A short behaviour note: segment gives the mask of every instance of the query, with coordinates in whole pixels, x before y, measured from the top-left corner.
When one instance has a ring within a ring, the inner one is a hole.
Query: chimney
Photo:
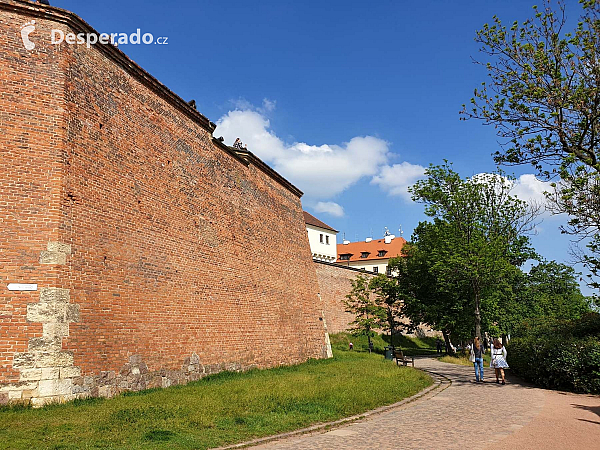
[[[347,245],[351,242],[348,240],[344,239],[343,241],[343,245]]]
[[[365,240],[366,243],[368,243],[372,241],[372,238],[371,237],[367,237]]]

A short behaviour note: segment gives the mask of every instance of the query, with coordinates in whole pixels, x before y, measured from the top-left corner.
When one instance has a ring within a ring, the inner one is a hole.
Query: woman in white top
[[[499,383],[499,376],[501,375],[503,386],[505,383],[505,378],[504,369],[509,367],[506,361],[507,353],[506,349],[501,343],[498,338],[495,338],[491,350],[491,358],[490,367],[495,368],[496,382]]]

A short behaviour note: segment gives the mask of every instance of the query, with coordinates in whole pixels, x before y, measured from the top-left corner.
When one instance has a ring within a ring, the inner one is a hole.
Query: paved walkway
[[[416,401],[364,420],[326,432],[297,436],[265,444],[253,448],[276,449],[405,449],[514,448],[540,448],[551,449],[574,448],[583,449],[600,448],[600,397],[569,394],[547,391],[508,381],[505,386],[496,384],[491,370],[486,368],[486,379],[484,384],[474,384],[474,373],[471,367],[442,363],[430,358],[416,360],[416,366],[443,375],[451,380],[437,390]]]

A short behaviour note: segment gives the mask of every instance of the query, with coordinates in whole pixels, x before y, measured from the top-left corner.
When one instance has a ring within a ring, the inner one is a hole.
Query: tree
[[[579,319],[583,315],[591,311],[589,300],[581,293],[574,269],[569,266],[552,261],[542,261],[537,266],[533,266],[527,276],[526,299],[530,307],[527,317],[549,317],[567,320]]]
[[[543,178],[554,180],[554,192],[548,195],[554,212],[568,214],[571,218],[562,232],[577,235],[587,242],[589,253],[579,253],[580,261],[590,269],[592,276],[600,276],[600,0],[579,0],[583,7],[583,14],[576,28],[570,33],[565,32],[566,20],[565,8],[562,4],[554,11],[547,0],[543,9],[534,8],[534,17],[522,23],[514,22],[509,28],[495,15],[493,25],[486,24],[477,32],[476,41],[481,44],[481,52],[489,57],[489,61],[479,62],[487,68],[490,81],[475,91],[470,107],[463,106],[463,118],[477,118],[495,127],[499,136],[506,138],[503,148],[495,154],[495,161],[504,164],[531,164]],[[600,284],[592,279],[589,284],[600,289]]]
[[[482,298],[486,291],[502,282],[504,274],[521,265],[534,254],[526,234],[535,227],[534,221],[539,213],[539,207],[531,206],[509,194],[513,186],[511,178],[501,174],[485,174],[462,180],[447,161],[439,167],[431,165],[426,171],[427,178],[416,182],[410,189],[414,201],[425,203],[425,214],[439,219],[436,227],[444,227],[446,235],[437,237],[435,244],[438,250],[439,260],[434,266],[437,285],[445,286],[447,292],[453,288],[459,288],[460,293],[467,292],[473,308],[475,335],[481,338]],[[452,248],[448,250],[448,242],[452,242]]]
[[[552,319],[569,320],[578,319],[583,315],[591,311],[591,301],[581,293],[577,280],[576,273],[572,267],[552,261],[541,261],[530,269],[529,274],[518,270],[505,280],[510,287],[511,295],[504,296],[496,304],[498,310],[494,314],[498,319],[498,326],[494,331],[506,334],[511,334],[521,326],[523,322],[533,319]]]
[[[398,284],[397,278],[388,276],[384,274],[379,274],[373,277],[369,283],[369,287],[376,297],[376,304],[384,309],[385,313],[385,317],[378,325],[383,330],[388,330],[390,333],[390,344],[394,347],[394,336],[397,330],[401,330],[405,326],[401,320],[402,317],[400,304],[402,299]]]
[[[434,223],[422,222],[416,227],[410,242],[403,247],[404,257],[391,259],[389,265],[398,275],[399,286],[403,300],[402,314],[410,319],[413,324],[425,323],[442,332],[448,353],[453,353],[450,339],[467,337],[472,334],[473,322],[469,313],[470,309],[464,281],[458,278],[444,277],[449,257],[455,246],[449,224],[436,218]]]
[[[351,280],[352,288],[344,301],[346,307],[346,311],[355,315],[355,319],[351,324],[350,330],[353,334],[358,335],[363,334],[367,336],[368,340],[369,351],[371,352],[373,347],[371,339],[373,332],[386,317],[385,309],[375,303],[371,298],[371,291],[367,277],[359,273],[355,280]]]

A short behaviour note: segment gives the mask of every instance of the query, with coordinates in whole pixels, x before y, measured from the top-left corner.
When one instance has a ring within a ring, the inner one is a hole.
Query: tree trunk
[[[388,306],[388,320],[390,328],[390,346],[394,348],[394,331],[395,333],[394,320],[393,313],[390,306],[389,308]]]
[[[480,295],[478,291],[476,289],[475,294],[475,336],[479,338],[481,342],[481,321],[480,300]]]
[[[446,351],[446,353],[450,355],[454,355],[454,352],[450,344],[450,338],[449,334],[445,331],[442,331],[445,343]]]

